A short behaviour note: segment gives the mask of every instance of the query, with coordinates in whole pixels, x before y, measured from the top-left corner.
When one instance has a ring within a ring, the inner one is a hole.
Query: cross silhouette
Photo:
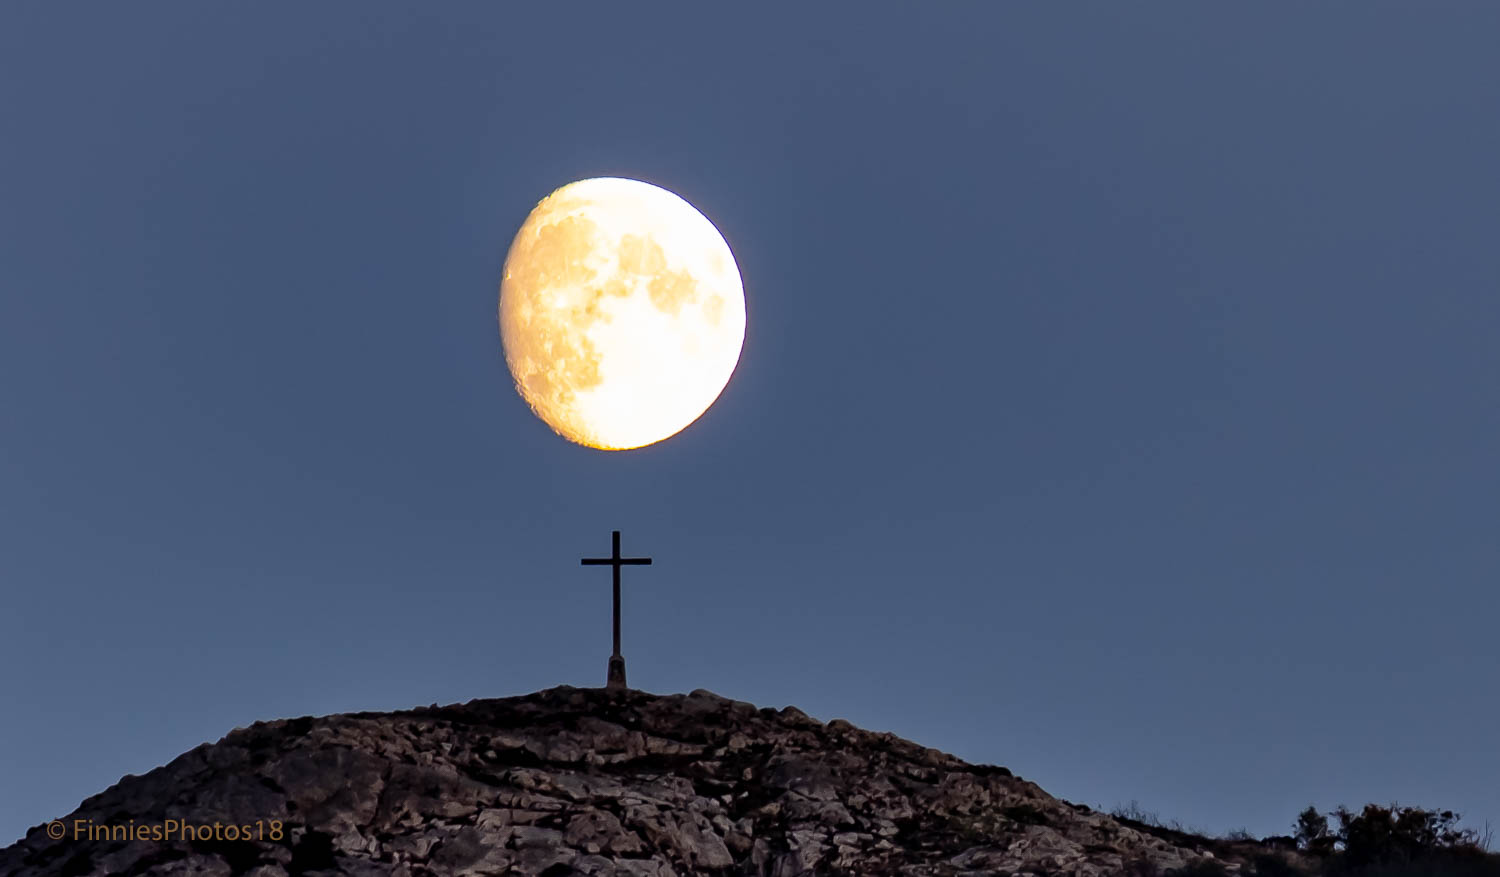
[[[612,565],[613,579],[613,653],[609,660],[606,688],[626,688],[624,659],[621,653],[620,618],[620,573],[622,565],[651,565],[651,558],[622,558],[620,551],[620,531],[616,530],[612,532],[612,556],[608,558],[581,558],[581,565]]]

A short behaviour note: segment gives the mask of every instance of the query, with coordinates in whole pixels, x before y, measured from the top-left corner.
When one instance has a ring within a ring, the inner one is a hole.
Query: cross
[[[608,558],[581,558],[581,565],[611,565],[613,574],[613,652],[609,661],[606,688],[626,688],[625,667],[620,645],[620,571],[622,565],[651,565],[651,558],[622,558],[620,551],[620,530],[612,531],[612,556]]]

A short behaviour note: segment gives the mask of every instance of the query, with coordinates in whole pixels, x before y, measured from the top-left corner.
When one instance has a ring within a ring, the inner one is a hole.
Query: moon
[[[721,394],[738,362],[745,332],[745,303],[740,275],[730,248],[713,224],[687,201],[663,188],[627,178],[594,178],[571,183],[552,192],[531,211],[512,242],[505,261],[499,299],[499,325],[506,361],[518,391],[536,415],[564,438],[595,449],[622,450],[646,446],[673,436],[699,418]]]

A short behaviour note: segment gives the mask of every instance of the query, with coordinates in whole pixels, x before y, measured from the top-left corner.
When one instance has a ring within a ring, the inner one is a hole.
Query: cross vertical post
[[[624,659],[621,651],[621,635],[620,631],[621,601],[620,586],[622,565],[651,565],[651,558],[626,558],[621,556],[620,545],[620,531],[616,530],[612,532],[612,555],[608,558],[585,558],[581,560],[582,565],[608,565],[612,567],[613,598],[613,650],[609,661],[606,688],[626,688]]]
[[[612,558],[615,562],[612,565],[613,591],[613,646],[612,657],[622,657],[621,648],[620,618],[621,614],[621,576],[620,531],[612,531]]]

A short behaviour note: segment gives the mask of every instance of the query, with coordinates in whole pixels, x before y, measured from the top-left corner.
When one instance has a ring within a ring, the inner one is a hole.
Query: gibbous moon
[[[745,331],[745,304],[740,276],[730,248],[711,222],[686,201],[665,189],[629,179],[599,178],[573,182],[553,192],[530,213],[512,243],[505,262],[499,301],[499,323],[506,361],[520,394],[539,417],[566,439],[607,451],[637,448],[667,439],[695,421],[718,398],[737,364]]]

